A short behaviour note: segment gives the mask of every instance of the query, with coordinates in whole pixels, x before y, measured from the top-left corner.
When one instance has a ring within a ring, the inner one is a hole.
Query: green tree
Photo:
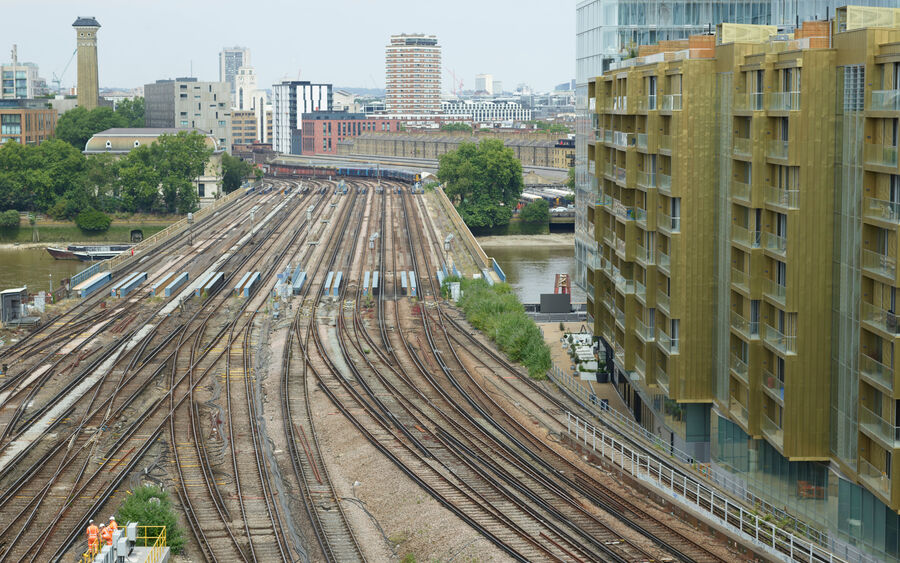
[[[124,116],[117,113],[108,107],[98,107],[89,111],[79,106],[61,115],[57,122],[55,131],[56,137],[69,143],[80,151],[84,150],[86,143],[94,134],[107,129],[117,127],[128,127],[128,122]]]
[[[537,199],[524,206],[520,213],[520,217],[523,222],[534,223],[547,223],[549,220],[549,205],[547,201],[543,199]]]
[[[19,227],[20,223],[20,218],[19,213],[15,210],[10,209],[0,214],[0,228],[15,228]]]
[[[569,167],[567,174],[567,178],[565,184],[569,189],[574,190],[575,188],[575,171],[574,167]]]
[[[118,176],[120,197],[123,210],[131,212],[151,212],[162,211],[162,204],[159,191],[160,177],[155,167],[153,166],[149,147],[141,146],[131,151],[119,164],[119,172]]]
[[[494,227],[508,224],[523,187],[521,163],[516,159],[512,150],[504,146],[500,139],[482,139],[478,145],[471,143],[462,143],[457,150],[446,153],[439,158],[438,178],[444,183],[447,196],[453,201],[464,221],[471,227]]]
[[[126,99],[118,103],[115,112],[124,118],[127,124],[126,126],[133,128],[144,127],[145,121],[145,105],[143,97],[136,97],[133,99]]]
[[[205,136],[196,132],[179,131],[176,135],[161,135],[150,148],[151,160],[159,175],[162,186],[165,207],[168,212],[186,213],[196,210],[199,200],[192,185],[188,190],[188,184],[201,175],[213,151],[207,147]]]
[[[104,213],[95,209],[90,208],[80,212],[77,216],[75,222],[80,229],[93,232],[103,232],[109,229],[111,222],[111,218]]]
[[[472,132],[473,128],[469,125],[465,123],[459,122],[455,122],[453,123],[445,123],[441,124],[440,129],[444,131],[455,131]]]
[[[226,153],[222,155],[222,171],[223,173],[222,186],[225,193],[230,193],[239,188],[243,180],[251,175],[255,169],[251,164],[239,158],[231,156]]]
[[[167,544],[173,553],[177,554],[181,552],[185,541],[183,532],[178,524],[177,517],[167,492],[155,486],[141,486],[134,490],[132,494],[127,496],[117,513],[117,521],[122,527],[130,522],[134,522],[141,526],[165,526]],[[143,546],[147,544],[140,540],[138,545]]]

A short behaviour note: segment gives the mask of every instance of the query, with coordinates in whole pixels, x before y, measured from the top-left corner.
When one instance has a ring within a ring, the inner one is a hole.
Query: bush
[[[111,221],[110,217],[104,213],[95,209],[87,209],[78,214],[76,221],[77,226],[83,230],[95,232],[104,232],[110,227]]]
[[[544,340],[540,330],[531,318],[526,315],[523,307],[507,283],[497,283],[490,287],[484,279],[462,279],[461,284],[462,293],[459,303],[468,321],[477,329],[485,333],[512,361],[521,363],[528,369],[530,377],[542,380],[552,364],[550,350]],[[459,280],[448,278],[445,283]]]
[[[0,214],[0,228],[17,228],[20,224],[20,217],[18,212],[14,210],[8,210]]]
[[[542,199],[538,199],[531,202],[524,206],[520,213],[520,217],[522,221],[530,223],[547,223],[549,220],[549,205],[547,201]]]
[[[135,522],[139,525],[158,526],[166,526],[167,545],[174,554],[181,553],[184,543],[184,535],[177,523],[177,518],[167,492],[155,486],[141,486],[128,496],[117,513],[117,522],[121,527],[130,522]],[[147,545],[143,540],[138,540],[137,546]]]

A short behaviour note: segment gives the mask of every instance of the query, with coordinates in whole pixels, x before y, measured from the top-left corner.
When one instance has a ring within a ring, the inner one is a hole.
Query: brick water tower
[[[77,105],[87,110],[91,110],[97,107],[99,102],[98,62],[97,53],[97,32],[101,26],[94,17],[78,17],[72,26],[76,29],[77,49]]]

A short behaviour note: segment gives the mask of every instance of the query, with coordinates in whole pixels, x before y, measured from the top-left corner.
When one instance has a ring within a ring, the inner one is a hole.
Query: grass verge
[[[444,281],[444,294],[448,296],[449,290],[446,284],[456,281],[461,283],[462,295],[458,303],[470,324],[487,335],[512,361],[522,363],[528,370],[529,376],[534,379],[544,379],[551,366],[551,354],[540,330],[533,320],[525,314],[524,308],[507,283],[496,283],[492,286],[482,279],[459,279],[451,276]]]

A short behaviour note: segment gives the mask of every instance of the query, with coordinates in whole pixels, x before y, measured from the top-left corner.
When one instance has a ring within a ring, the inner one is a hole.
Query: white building
[[[532,116],[531,110],[525,108],[517,102],[506,101],[451,100],[442,102],[442,113],[449,116],[468,116],[473,122],[493,125],[507,122],[526,121],[531,120]]]
[[[301,132],[302,128],[302,114],[317,111],[333,111],[333,105],[332,84],[313,84],[307,81],[286,81],[279,84],[273,85],[272,92],[273,127],[272,142],[274,153],[301,154],[302,146]]]
[[[477,74],[475,77],[475,92],[484,92],[490,95],[494,94],[494,85],[493,76],[490,74]]]
[[[228,82],[231,88],[232,98],[235,98],[235,82],[234,78],[240,68],[246,66],[250,66],[250,51],[248,48],[235,46],[230,48],[227,47],[222,49],[219,54],[219,82]]]
[[[17,58],[17,46],[13,45],[11,52],[11,63],[0,65],[0,99],[28,99],[48,94],[47,82],[39,76],[38,66],[34,63],[26,62],[20,63]]]
[[[385,49],[386,71],[386,111],[391,114],[410,115],[437,114],[441,109],[441,48],[435,35],[419,34],[391,35],[390,43]]]
[[[241,66],[234,77],[235,95],[233,109],[239,111],[252,111],[256,119],[256,140],[260,142],[266,142],[266,110],[271,110],[271,106],[267,106],[268,99],[265,91],[258,89],[254,67],[248,66]]]

